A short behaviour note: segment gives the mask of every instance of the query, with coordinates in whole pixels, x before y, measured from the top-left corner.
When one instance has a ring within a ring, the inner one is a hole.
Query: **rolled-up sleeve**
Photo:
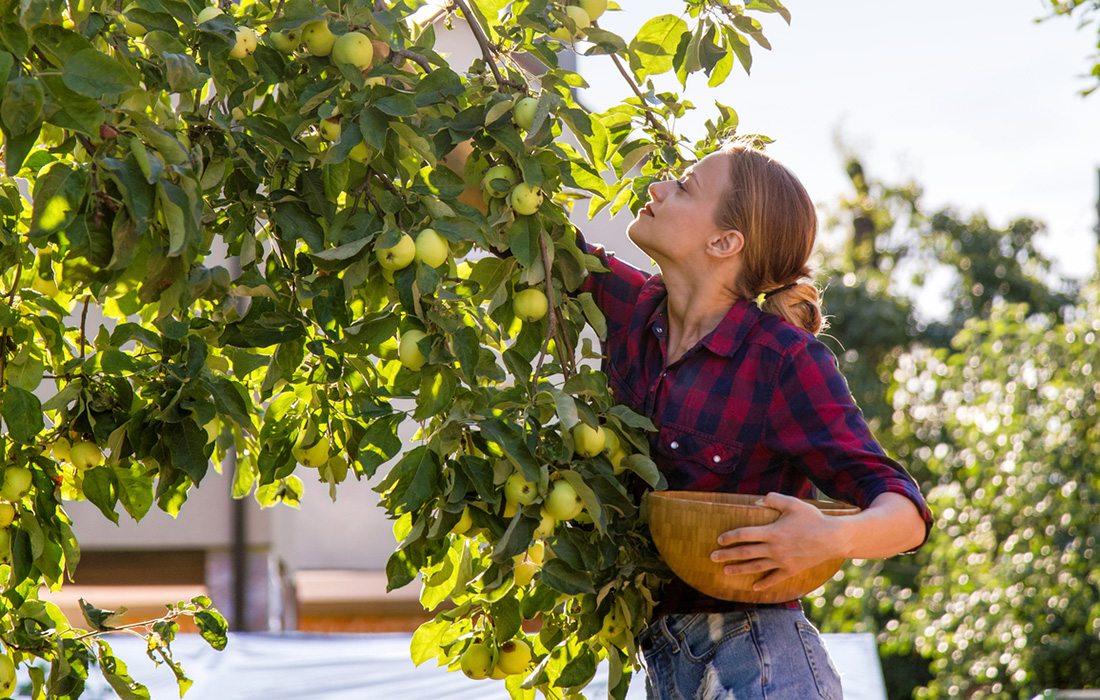
[[[908,497],[917,508],[925,524],[925,539],[912,552],[921,547],[931,531],[933,516],[916,482],[899,463],[887,456],[873,435],[854,399],[832,353],[815,338],[792,350],[782,366],[770,408],[767,440],[774,451],[785,455],[798,466],[817,487],[831,498],[847,501],[866,509],[881,493],[892,492]]]

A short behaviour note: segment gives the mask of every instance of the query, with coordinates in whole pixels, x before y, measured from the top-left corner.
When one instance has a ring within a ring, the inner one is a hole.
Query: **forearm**
[[[889,492],[878,495],[869,507],[857,515],[836,518],[840,526],[840,541],[845,559],[872,559],[887,558],[917,547],[923,542],[925,535],[925,524],[917,508],[910,499],[898,493]]]

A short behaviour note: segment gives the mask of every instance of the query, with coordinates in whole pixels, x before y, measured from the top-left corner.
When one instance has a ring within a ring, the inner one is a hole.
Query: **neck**
[[[662,278],[668,293],[667,299],[669,322],[668,351],[669,362],[673,361],[696,344],[717,327],[734,303],[740,299],[723,279],[730,273],[726,270],[689,273],[672,269],[662,271]]]

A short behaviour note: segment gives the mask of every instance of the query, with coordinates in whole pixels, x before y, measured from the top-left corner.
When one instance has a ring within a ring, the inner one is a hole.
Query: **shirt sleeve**
[[[817,339],[809,339],[805,346],[789,356],[782,370],[769,412],[768,440],[775,451],[789,456],[818,488],[832,498],[847,501],[865,509],[882,493],[893,492],[908,497],[917,508],[925,524],[925,539],[912,552],[923,546],[932,528],[933,516],[916,482],[899,463],[887,456],[872,434],[839,369],[834,355]]]
[[[590,272],[578,290],[578,294],[586,292],[591,293],[597,306],[604,315],[607,322],[609,335],[613,334],[615,330],[628,325],[640,291],[651,275],[615,257],[613,253],[609,253],[601,246],[588,243],[578,230],[577,235],[577,246],[586,254],[596,256],[608,271],[602,272]]]

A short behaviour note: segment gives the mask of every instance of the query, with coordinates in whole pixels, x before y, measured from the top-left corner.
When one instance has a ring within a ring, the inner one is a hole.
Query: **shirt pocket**
[[[664,459],[673,463],[687,463],[716,473],[727,474],[733,471],[740,463],[743,450],[741,443],[733,440],[722,438],[689,428],[665,423],[659,430],[656,450]]]

